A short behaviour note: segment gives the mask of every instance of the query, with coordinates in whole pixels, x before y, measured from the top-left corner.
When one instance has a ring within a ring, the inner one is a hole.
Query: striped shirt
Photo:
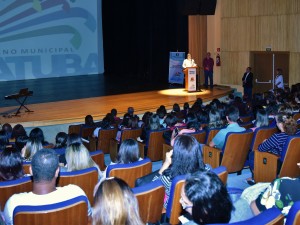
[[[269,152],[277,155],[280,156],[284,145],[289,135],[283,132],[279,133],[276,133],[274,134],[268,139],[257,147],[260,152]]]

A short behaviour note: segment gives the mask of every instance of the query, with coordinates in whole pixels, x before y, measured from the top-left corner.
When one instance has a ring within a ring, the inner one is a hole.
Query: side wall
[[[271,47],[273,51],[286,51],[290,53],[289,76],[289,84],[291,85],[300,82],[298,63],[300,62],[300,0],[218,0],[215,16],[207,16],[207,50],[210,51],[215,59],[217,47],[221,47],[221,67],[217,67],[214,74],[215,78],[215,83],[228,84],[241,90],[241,77],[244,72],[246,67],[250,64],[250,51],[265,51],[267,47]]]

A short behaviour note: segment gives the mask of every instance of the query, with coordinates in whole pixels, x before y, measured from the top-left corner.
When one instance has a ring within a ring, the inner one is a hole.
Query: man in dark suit
[[[245,95],[246,99],[251,100],[252,98],[253,79],[253,73],[251,71],[251,67],[247,67],[242,79],[244,90],[244,97]]]

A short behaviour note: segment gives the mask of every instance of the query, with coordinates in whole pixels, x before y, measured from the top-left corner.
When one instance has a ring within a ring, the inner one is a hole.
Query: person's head
[[[199,143],[193,136],[184,134],[182,135],[178,135],[175,139],[173,147],[172,164],[170,171],[169,170],[171,179],[172,178],[178,175],[182,175],[205,169],[205,165],[202,159],[202,155]]]
[[[184,111],[185,110],[188,110],[190,107],[188,102],[185,102],[183,106]]]
[[[207,52],[206,57],[209,58],[210,58],[211,54],[210,52]]]
[[[156,110],[156,114],[160,117],[158,118],[163,119],[166,115],[166,110],[162,109],[164,108],[159,108]]]
[[[221,118],[221,116],[218,110],[216,109],[211,109],[209,112],[209,128],[218,128],[223,126],[223,122]]]
[[[277,68],[276,71],[276,72],[278,75],[283,73],[283,70],[281,68]]]
[[[84,169],[92,167],[97,167],[95,168],[99,169],[97,165],[92,159],[89,152],[83,144],[77,143],[73,143],[66,148],[65,156],[67,164],[67,171],[75,171]]]
[[[37,152],[43,148],[42,143],[37,141],[35,140],[37,139],[29,138],[26,144],[21,151],[21,155],[27,160],[31,161],[32,158],[36,153]]]
[[[191,59],[191,54],[189,52],[187,55],[187,59],[191,60],[189,59]]]
[[[26,145],[29,139],[27,136],[18,136],[15,141],[15,146],[16,150],[20,152],[21,154],[21,151]]]
[[[177,119],[175,115],[171,114],[168,114],[165,119],[164,122],[166,125],[166,127],[172,127],[177,123]]]
[[[44,182],[49,182],[56,178],[58,176],[59,168],[59,163],[58,156],[54,150],[50,149],[42,149],[39,151],[33,156],[31,164],[31,171],[33,176],[33,180],[35,183]]]
[[[127,113],[132,116],[134,115],[134,108],[132,107],[128,107]]]
[[[149,126],[150,130],[158,130],[160,127],[160,120],[158,115],[156,114],[152,114],[154,115],[150,116],[149,121]]]
[[[114,107],[112,110],[111,108],[111,113],[114,117],[117,116],[117,111]]]
[[[93,225],[118,225],[122,224],[131,225],[138,225],[143,224],[140,217],[139,213],[138,202],[131,189],[124,181],[118,178],[114,177],[105,180],[101,182],[95,194],[94,201],[95,202],[93,210]]]
[[[293,119],[292,115],[288,114],[281,113],[276,115],[276,121],[278,129],[282,132],[284,132],[289,135],[294,135],[296,133],[297,129],[297,122]]]
[[[252,68],[251,67],[247,67],[246,70],[247,74],[249,71],[250,73]]]
[[[173,106],[173,111],[176,112],[180,112],[180,107],[178,103],[174,103]]]
[[[2,130],[5,131],[6,135],[7,133],[8,138],[10,138],[12,133],[12,126],[8,123],[6,123],[2,125]]]
[[[122,140],[118,154],[118,158],[117,162],[120,163],[126,164],[131,163],[138,161],[140,157],[139,152],[139,147],[137,141],[133,139],[127,139],[123,141]]]
[[[27,136],[27,134],[23,126],[24,125],[18,124],[16,124],[13,128],[11,138],[15,138],[16,139],[20,136]]]
[[[138,126],[138,117],[136,116],[130,116],[130,117],[128,121],[128,128],[137,128]]]
[[[20,152],[13,148],[7,148],[1,152],[0,153],[0,181],[14,180],[20,178],[24,176],[23,167],[23,161]]]
[[[43,131],[39,128],[38,127],[33,129],[32,129],[29,135],[29,137],[35,141],[36,142],[41,142],[43,145],[45,141],[44,140],[44,136]]]
[[[269,124],[269,120],[268,115],[265,109],[258,109],[256,113],[256,119],[255,126],[257,127],[268,126]]]
[[[237,122],[237,121],[239,118],[239,111],[237,107],[233,106],[229,106],[226,112],[226,115],[228,122]]]
[[[187,177],[181,193],[181,198],[180,202],[192,216],[194,222],[198,224],[229,223],[231,216],[231,212],[233,209],[233,205],[230,198],[226,188],[222,182],[216,174],[210,171],[200,172],[202,171],[197,171]]]
[[[69,146],[73,144],[80,144],[82,143],[82,139],[81,139],[80,135],[79,135],[75,133],[72,133],[68,135],[67,142],[67,146]]]
[[[55,144],[54,148],[57,149],[62,148],[66,148],[67,146],[68,135],[64,132],[61,132],[57,133],[55,140],[56,143]]]
[[[90,126],[94,126],[94,124],[93,117],[91,115],[87,115],[85,118],[85,125]]]

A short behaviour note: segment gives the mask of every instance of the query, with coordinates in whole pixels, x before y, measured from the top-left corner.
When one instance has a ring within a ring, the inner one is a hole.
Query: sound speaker
[[[217,0],[179,0],[177,1],[179,13],[183,15],[214,15],[215,13],[215,11]]]

